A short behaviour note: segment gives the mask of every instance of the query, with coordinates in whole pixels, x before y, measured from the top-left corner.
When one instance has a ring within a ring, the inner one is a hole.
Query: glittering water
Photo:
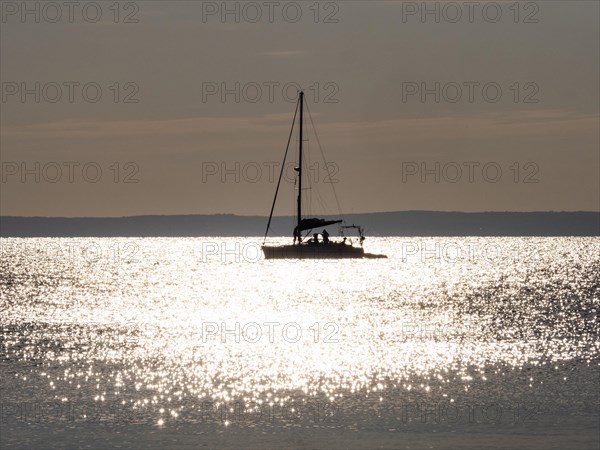
[[[482,444],[464,436],[496,436],[485,445],[514,446],[594,448],[598,444],[600,263],[599,238],[371,238],[365,243],[368,252],[388,254],[388,260],[306,261],[263,261],[257,240],[251,238],[153,239],[1,239],[1,341],[3,445],[46,447],[52,442],[84,447],[95,439],[128,447],[165,446],[150,437],[167,435],[173,445],[198,447],[197,435],[209,446],[340,447],[409,446],[416,448]],[[522,434],[533,438],[525,441],[513,440]]]

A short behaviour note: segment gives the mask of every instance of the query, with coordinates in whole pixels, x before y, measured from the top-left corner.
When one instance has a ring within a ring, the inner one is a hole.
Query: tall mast
[[[304,94],[303,91],[300,91],[299,96],[300,109],[299,142],[298,172],[298,187],[297,210],[297,223],[298,237],[301,233],[300,228],[301,217],[302,191],[302,161],[303,139],[303,98]]]

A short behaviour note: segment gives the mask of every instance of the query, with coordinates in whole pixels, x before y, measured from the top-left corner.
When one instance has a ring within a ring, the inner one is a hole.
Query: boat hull
[[[355,258],[361,258],[368,257],[365,253],[363,248],[340,243],[322,244],[307,244],[293,245],[271,246],[261,246],[266,259],[332,259]]]

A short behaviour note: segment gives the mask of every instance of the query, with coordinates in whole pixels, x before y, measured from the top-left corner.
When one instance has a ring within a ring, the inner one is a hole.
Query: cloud
[[[339,142],[348,139],[370,140],[373,144],[403,141],[431,141],[462,138],[488,138],[508,136],[547,135],[596,129],[600,116],[577,114],[569,111],[555,110],[531,110],[459,116],[453,115],[424,118],[406,118],[369,122],[339,122],[316,124],[318,133]],[[218,140],[245,140],[254,136],[264,138],[270,136],[276,139],[286,135],[292,117],[287,113],[262,115],[257,117],[204,117],[164,120],[90,121],[71,120],[8,128],[3,129],[3,139],[9,140],[81,138],[86,139],[138,137],[142,140],[146,137],[169,136],[201,136],[205,139]]]

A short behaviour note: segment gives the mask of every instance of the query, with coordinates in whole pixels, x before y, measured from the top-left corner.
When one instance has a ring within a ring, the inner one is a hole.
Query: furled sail
[[[328,220],[316,218],[309,218],[300,220],[299,226],[296,226],[294,230],[294,235],[305,230],[309,230],[314,228],[318,228],[334,224],[341,223],[343,220]]]

